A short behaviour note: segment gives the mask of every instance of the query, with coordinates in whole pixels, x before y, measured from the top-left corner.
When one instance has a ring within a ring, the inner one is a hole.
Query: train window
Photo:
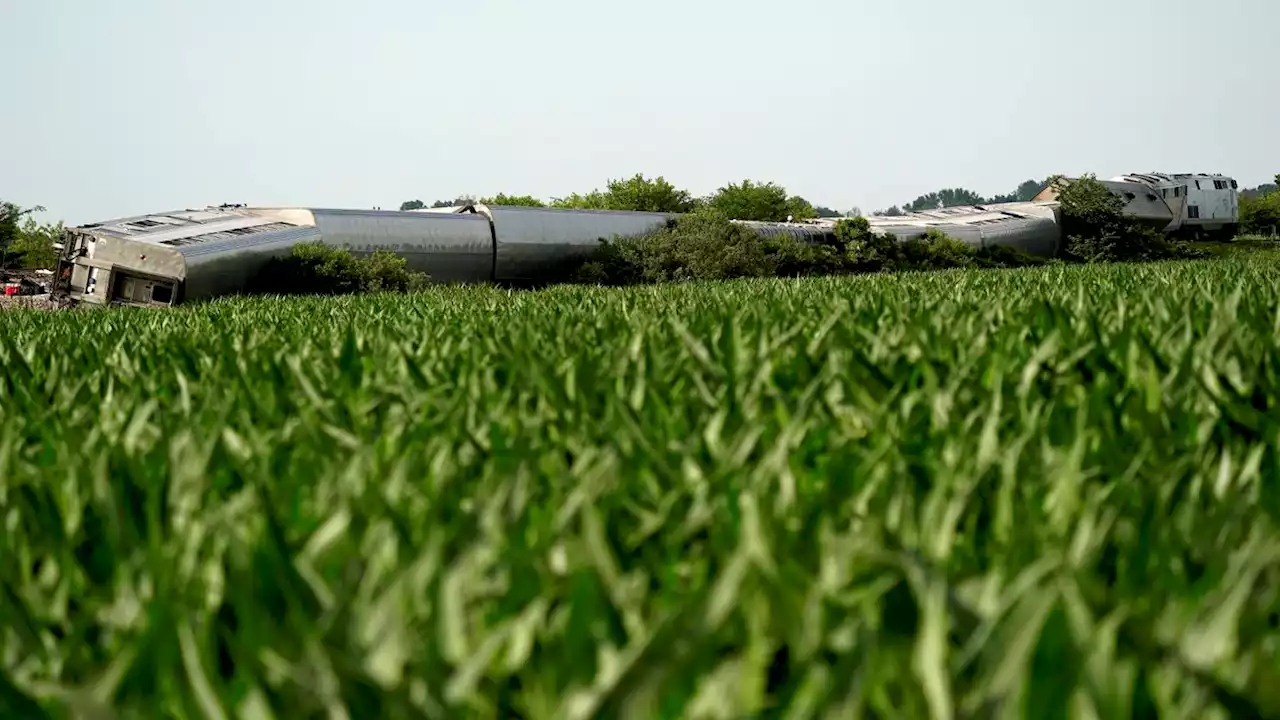
[[[1188,206],[1187,210],[1189,218],[1194,219],[1199,219],[1199,211],[1198,206]]]
[[[1232,189],[1237,189],[1238,187],[1237,180],[1236,182],[1233,178],[1230,182],[1230,184]]]
[[[172,298],[172,288],[168,285],[155,284],[152,288],[151,301],[168,304]]]
[[[1167,198],[1168,196],[1168,188],[1163,188],[1161,192],[1162,193],[1162,197]]]

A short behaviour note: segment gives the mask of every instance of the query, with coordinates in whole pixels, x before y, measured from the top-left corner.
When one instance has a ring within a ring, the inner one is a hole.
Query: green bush
[[[645,236],[604,240],[592,260],[584,264],[575,275],[577,281],[613,285],[772,276],[776,268],[761,236],[748,227],[730,222],[726,216],[712,208],[702,208],[674,220],[668,227]]]
[[[380,250],[373,253],[368,257],[356,261],[363,268],[365,289],[371,292],[411,292],[423,289],[429,278],[423,273],[413,271],[408,268],[407,259],[387,250]]]
[[[317,295],[341,295],[368,292],[408,292],[421,289],[429,279],[425,274],[408,270],[406,259],[390,251],[382,250],[363,258],[357,258],[346,250],[325,245],[317,241],[295,245],[289,255],[271,259],[249,284],[250,294]]]
[[[699,280],[724,280],[745,277],[795,277],[895,271],[972,267],[1012,267],[1041,264],[1046,261],[1009,248],[976,249],[935,229],[919,237],[902,240],[892,235],[874,233],[865,217],[838,220],[831,234],[804,239],[786,234],[764,237],[749,226],[731,222],[726,214],[713,208],[704,208],[680,218],[661,231],[637,238],[616,238],[603,242],[593,258],[579,267],[572,278],[579,283],[621,285]]]
[[[844,242],[855,272],[867,272],[929,270],[976,267],[981,268],[1005,268],[1042,265],[1048,261],[1010,247],[1000,246],[985,248],[975,248],[939,230],[931,229],[919,236],[902,240],[890,234],[874,234],[865,218],[855,218],[837,222],[836,235]]]

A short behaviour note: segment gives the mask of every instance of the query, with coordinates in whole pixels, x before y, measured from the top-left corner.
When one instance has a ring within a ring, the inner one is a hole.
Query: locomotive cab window
[[[1189,218],[1194,219],[1199,219],[1199,211],[1198,206],[1188,206],[1187,210]]]

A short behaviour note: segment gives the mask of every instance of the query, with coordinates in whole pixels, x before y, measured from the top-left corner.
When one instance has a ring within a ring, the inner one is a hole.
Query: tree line
[[[695,198],[689,191],[678,188],[661,176],[650,178],[638,173],[630,178],[610,179],[603,188],[544,201],[532,196],[499,194],[487,197],[461,196],[428,204],[416,199],[401,203],[400,211],[459,206],[474,203],[515,206],[687,213],[703,208],[711,209],[732,219],[775,222],[821,218],[857,217],[865,215],[858,207],[841,213],[828,207],[811,203],[801,196],[789,194],[784,186],[771,182],[760,183],[749,180],[727,184],[708,196]],[[909,202],[872,212],[871,216],[900,216],[908,213],[950,207],[1030,201],[1053,180],[1026,179],[1009,193],[986,196],[962,187],[946,188],[921,195]],[[1280,234],[1280,178],[1278,174],[1275,182],[1240,190],[1240,231],[1249,234]]]
[[[575,193],[545,202],[532,196],[499,194],[480,198],[465,196],[433,202],[429,207],[436,208],[478,203],[497,205],[674,213],[689,213],[701,208],[713,208],[736,219],[782,222],[790,218],[797,220],[819,217],[838,217],[845,215],[827,207],[815,206],[801,196],[789,194],[785,187],[772,182],[760,183],[749,180],[729,184],[708,197],[695,197],[689,191],[678,188],[661,176],[650,178],[638,173],[630,178],[609,179],[604,189],[595,189],[586,193]],[[412,200],[400,204],[400,211],[418,210],[428,207],[422,200]]]
[[[841,212],[826,206],[813,204],[801,196],[790,194],[784,186],[771,182],[762,183],[749,180],[727,184],[706,197],[696,197],[688,191],[676,187],[662,176],[650,178],[637,174],[628,178],[610,179],[603,188],[544,201],[529,195],[509,195],[501,193],[488,197],[461,196],[451,199],[435,201],[429,205],[417,199],[401,203],[400,211],[460,206],[472,203],[515,206],[686,213],[705,207],[714,209],[734,219],[775,222],[821,218],[856,217],[865,215],[858,207]],[[1009,193],[988,196],[963,188],[946,188],[922,195],[909,202],[872,212],[876,216],[899,216],[906,213],[947,207],[1029,201],[1050,181],[1025,180]]]

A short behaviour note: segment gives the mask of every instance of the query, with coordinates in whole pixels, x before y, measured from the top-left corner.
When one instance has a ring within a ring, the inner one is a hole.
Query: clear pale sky
[[[476,1],[455,3],[312,0],[0,0],[0,63],[5,81],[0,103],[0,199],[47,206],[46,217],[76,224],[132,214],[222,203],[396,208],[401,201],[508,192],[546,198],[601,187],[609,177],[659,174],[699,195],[744,178],[775,181],[819,205],[872,211],[948,185],[993,194],[1053,173],[1223,172],[1252,187],[1280,172],[1279,0],[969,0],[814,0]]]

